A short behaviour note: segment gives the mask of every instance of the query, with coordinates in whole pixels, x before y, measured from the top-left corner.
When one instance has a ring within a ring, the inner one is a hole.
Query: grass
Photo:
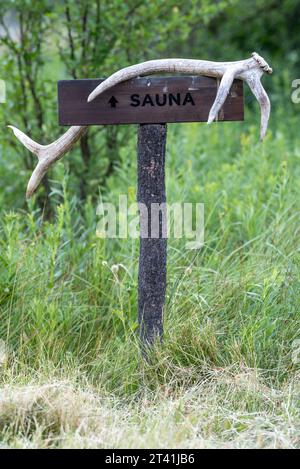
[[[255,371],[244,368],[237,373],[228,368],[207,371],[207,377],[197,384],[174,394],[173,390],[166,386],[153,394],[145,389],[143,395],[136,399],[122,401],[111,396],[105,398],[80,377],[69,377],[69,379],[19,385],[11,385],[4,387],[0,403],[1,420],[0,427],[3,434],[2,447],[25,448],[168,448],[295,448],[299,443],[299,418],[294,406],[299,396],[299,385],[296,380],[279,390],[266,386],[263,377]]]
[[[165,317],[165,342],[154,349],[148,364],[141,359],[136,337],[138,240],[104,240],[96,237],[96,206],[89,201],[82,208],[70,194],[68,177],[62,185],[53,182],[57,210],[55,222],[46,222],[32,202],[26,212],[2,210],[0,233],[0,437],[3,447],[236,447],[299,447],[299,369],[296,340],[300,339],[299,282],[300,147],[297,138],[297,115],[283,120],[283,107],[274,108],[272,127],[264,144],[258,144],[257,115],[248,117],[245,123],[221,124],[208,127],[196,124],[169,126],[167,168],[168,201],[201,202],[205,203],[205,246],[197,252],[184,249],[185,240],[170,239],[168,250],[168,286]],[[127,147],[122,149],[122,167],[110,179],[101,198],[117,203],[119,194],[128,194],[129,200],[135,200],[135,141],[130,139]],[[55,174],[61,181],[62,167],[61,162]]]

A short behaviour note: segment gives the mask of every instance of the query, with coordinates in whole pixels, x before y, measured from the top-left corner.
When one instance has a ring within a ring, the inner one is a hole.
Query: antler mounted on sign
[[[261,125],[260,136],[262,140],[266,133],[270,112],[270,101],[260,81],[263,73],[273,73],[271,69],[264,59],[254,52],[251,58],[241,61],[222,63],[198,60],[176,59],[154,60],[124,68],[100,83],[89,80],[75,80],[59,83],[60,124],[76,124],[52,144],[44,146],[35,142],[19,130],[11,126],[16,137],[22,142],[24,146],[37,155],[39,161],[30,179],[27,190],[27,197],[31,197],[50,166],[62,157],[85,133],[89,124],[97,124],[139,123],[138,135],[137,192],[139,207],[145,207],[147,212],[140,210],[140,247],[138,289],[138,314],[140,338],[143,344],[153,344],[154,340],[163,338],[163,313],[166,287],[167,245],[166,235],[167,231],[167,218],[162,215],[157,221],[152,213],[153,204],[158,205],[165,211],[166,194],[165,189],[165,153],[167,133],[166,122],[196,121],[233,120],[243,120],[243,87],[240,80],[245,81],[260,104],[261,112]],[[175,77],[150,79],[136,78],[161,72],[166,73],[186,73],[193,76],[179,78]],[[152,221],[159,228],[158,233],[152,234]],[[140,91],[145,95],[140,106]],[[113,96],[105,92],[112,88]],[[95,103],[91,102],[101,94]],[[104,115],[99,119],[100,111]]]
[[[98,95],[120,83],[136,77],[160,73],[184,73],[214,77],[221,79],[220,85],[214,102],[210,110],[208,118],[208,124],[212,123],[216,118],[226,99],[235,78],[246,82],[260,105],[261,111],[261,122],[260,137],[262,141],[265,136],[270,113],[270,102],[268,96],[261,83],[260,79],[264,73],[272,74],[272,69],[263,58],[254,52],[251,58],[245,60],[232,62],[219,62],[185,59],[167,59],[153,60],[124,68],[115,73],[101,83],[87,98],[88,102],[94,100]],[[33,173],[28,184],[26,195],[29,199],[38,187],[42,179],[50,167],[57,161],[63,157],[84,134],[87,130],[88,126],[73,126],[63,135],[59,139],[48,145],[40,145],[14,126],[9,126],[23,145],[38,157],[38,164]]]

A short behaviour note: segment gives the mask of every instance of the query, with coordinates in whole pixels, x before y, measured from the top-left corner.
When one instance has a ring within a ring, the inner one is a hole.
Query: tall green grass
[[[282,107],[274,111],[271,129],[264,144],[258,143],[257,114],[251,114],[245,123],[225,123],[209,126],[194,124],[169,126],[166,169],[168,202],[203,202],[205,206],[205,245],[198,251],[185,249],[186,240],[170,239],[168,246],[168,285],[165,313],[165,336],[163,345],[156,346],[149,361],[145,363],[140,355],[137,337],[137,277],[139,241],[130,239],[99,239],[96,235],[96,204],[89,199],[83,207],[71,194],[68,176],[62,177],[62,162],[56,172],[61,182],[53,182],[53,193],[57,206],[54,222],[45,221],[32,201],[27,210],[11,211],[7,205],[1,211],[0,238],[0,334],[2,353],[0,376],[2,384],[28,382],[41,376],[59,380],[73,371],[77,381],[96,387],[104,395],[130,400],[159,395],[165,388],[171,397],[208,382],[218,371],[229,370],[233,374],[252,369],[261,374],[264,385],[276,388],[284,386],[298,374],[299,366],[293,358],[294,341],[300,338],[299,283],[300,146],[297,134],[297,116],[291,113],[289,122],[284,121]],[[117,203],[119,194],[127,194],[130,202],[135,200],[136,172],[136,142],[132,138],[122,150],[122,164],[108,182],[104,192],[99,187],[99,199]],[[260,412],[261,406],[254,395],[240,391],[240,398],[234,393],[237,410],[245,403],[247,411]]]

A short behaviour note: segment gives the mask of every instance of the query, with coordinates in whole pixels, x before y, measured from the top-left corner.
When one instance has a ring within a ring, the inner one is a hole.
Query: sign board
[[[209,112],[215,98],[219,84],[219,79],[200,76],[177,76],[175,77],[139,77],[119,84],[100,95],[93,101],[88,104],[87,97],[103,80],[98,79],[68,80],[58,81],[59,125],[93,125],[153,123],[207,122]],[[240,121],[244,119],[243,81],[235,80],[225,103],[218,116],[218,121]]]

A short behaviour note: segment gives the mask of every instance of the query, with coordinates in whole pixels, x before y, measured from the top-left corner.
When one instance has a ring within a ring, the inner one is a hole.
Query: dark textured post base
[[[138,202],[147,207],[148,215],[140,208],[140,227],[141,231],[138,287],[138,314],[140,338],[144,348],[150,346],[157,340],[163,340],[163,311],[165,299],[166,283],[166,271],[167,249],[165,207],[160,214],[158,229],[155,238],[151,237],[151,221],[151,204],[160,204],[166,202],[165,185],[165,155],[167,132],[167,126],[163,124],[152,124],[148,125],[139,125],[138,136]]]

